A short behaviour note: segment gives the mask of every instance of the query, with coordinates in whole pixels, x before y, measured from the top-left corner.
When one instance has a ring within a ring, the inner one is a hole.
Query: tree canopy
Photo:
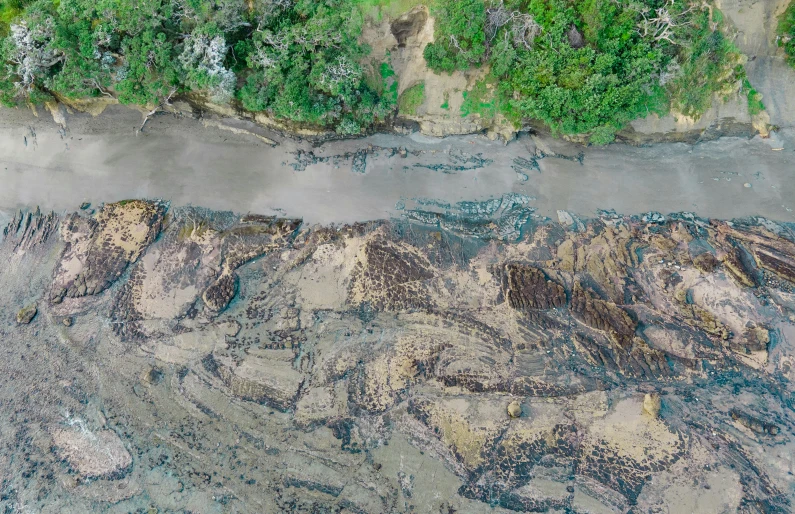
[[[475,65],[489,65],[492,80],[498,83],[504,114],[510,118],[542,120],[555,132],[566,134],[591,134],[592,142],[609,142],[615,132],[632,120],[652,112],[665,113],[671,108],[684,115],[697,117],[710,106],[714,93],[722,91],[744,77],[739,54],[723,35],[717,10],[704,3],[695,3],[684,0],[513,0],[439,0],[435,12],[438,17],[434,45],[429,45],[425,54],[428,65],[439,72],[449,72]]]
[[[271,112],[275,117],[354,134],[383,120],[392,112],[392,102],[383,100],[365,84],[360,60],[368,51],[358,42],[363,20],[353,0],[17,0],[3,8],[0,83],[0,94],[6,103],[19,99],[41,99],[53,94],[68,98],[104,95],[116,96],[124,104],[154,105],[175,93],[194,91],[205,93],[213,102],[239,101],[246,110]]]

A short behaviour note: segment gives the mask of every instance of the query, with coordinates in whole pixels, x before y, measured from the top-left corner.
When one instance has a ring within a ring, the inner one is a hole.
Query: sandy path
[[[525,137],[507,147],[475,136],[443,139],[381,135],[362,140],[329,143],[314,151],[319,155],[339,154],[373,145],[402,146],[424,153],[415,158],[369,156],[366,174],[353,173],[349,164],[316,164],[298,172],[283,163],[294,162],[293,151],[310,146],[288,140],[273,149],[255,138],[203,127],[199,121],[162,116],[148,125],[148,132],[136,137],[133,131],[140,121],[139,114],[117,108],[97,118],[73,117],[65,136],[48,118],[34,118],[24,111],[0,111],[0,212],[33,205],[56,210],[74,209],[84,200],[96,204],[134,197],[158,197],[171,200],[175,205],[192,204],[241,212],[278,213],[304,217],[307,222],[347,222],[377,219],[397,214],[396,202],[421,196],[446,201],[485,199],[513,191],[533,196],[540,213],[554,217],[558,208],[589,216],[602,207],[624,213],[694,211],[703,216],[727,218],[757,214],[782,221],[795,221],[794,131],[785,130],[767,140],[726,139],[697,145],[663,144],[641,149],[623,145],[584,149],[553,140],[540,141]],[[540,161],[541,172],[528,172],[529,180],[523,181],[511,167],[515,157],[530,157],[537,146],[569,156],[584,150],[583,164],[551,156]],[[413,166],[419,163],[452,163],[449,152],[488,156],[494,162],[480,169],[447,173]]]

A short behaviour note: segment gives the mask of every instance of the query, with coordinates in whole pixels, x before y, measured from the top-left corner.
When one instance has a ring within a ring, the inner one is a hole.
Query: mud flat
[[[698,144],[658,144],[643,148],[617,144],[604,148],[588,148],[526,135],[506,146],[474,135],[437,139],[420,136],[377,135],[364,139],[323,143],[320,147],[269,134],[279,145],[269,146],[260,137],[221,130],[240,123],[221,119],[208,127],[200,120],[158,115],[139,136],[140,113],[114,106],[98,117],[71,115],[66,130],[54,124],[45,112],[38,119],[25,110],[3,110],[0,123],[0,210],[10,211],[26,204],[59,211],[72,209],[86,201],[96,204],[131,198],[163,198],[175,205],[195,204],[217,209],[301,216],[310,223],[339,223],[381,219],[399,214],[396,207],[421,197],[447,202],[493,198],[511,191],[531,196],[539,214],[553,217],[559,208],[590,217],[599,209],[613,209],[624,213],[694,211],[706,217],[764,216],[785,221],[795,220],[795,181],[791,178],[795,156],[795,131],[786,128],[767,139],[726,138]]]

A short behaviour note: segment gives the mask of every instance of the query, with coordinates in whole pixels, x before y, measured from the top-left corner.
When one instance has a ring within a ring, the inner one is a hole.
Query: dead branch
[[[112,94],[105,90],[99,83],[96,78],[92,78],[88,83],[88,84],[93,86],[104,95],[110,98],[114,98]]]
[[[155,115],[164,106],[170,106],[170,100],[176,92],[176,88],[172,88],[168,96],[146,115],[140,127],[136,132],[136,136],[142,132],[145,125],[151,117]]]
[[[515,11],[509,12],[505,7],[502,0],[499,3],[487,9],[486,33],[487,39],[487,45],[491,43],[501,28],[510,24],[510,31],[516,45],[523,44],[526,48],[530,49],[534,40],[542,31],[542,28],[530,14]]]
[[[681,21],[685,16],[704,5],[692,4],[688,9],[677,14],[672,14],[667,7],[661,7],[655,10],[652,16],[648,7],[638,11],[643,19],[636,31],[641,37],[645,38],[649,37],[656,42],[667,41],[674,45],[678,44],[674,39],[674,32],[677,27],[689,25],[691,22]]]

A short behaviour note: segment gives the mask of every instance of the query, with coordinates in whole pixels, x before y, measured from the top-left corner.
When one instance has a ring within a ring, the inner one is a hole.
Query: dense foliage
[[[744,77],[736,51],[720,30],[717,11],[707,5],[680,0],[468,0],[453,8],[455,0],[442,0],[437,11],[436,46],[429,46],[425,57],[434,70],[450,72],[474,64],[490,64],[492,81],[499,84],[500,97],[497,102],[509,119],[529,118],[542,120],[556,132],[568,134],[590,133],[593,142],[606,142],[629,121],[652,112],[666,112],[670,106],[683,115],[697,117],[710,106],[713,95]],[[456,17],[449,15],[450,10],[458,10]]]
[[[434,4],[433,13],[436,18],[434,41],[425,48],[424,54],[429,67],[436,70],[450,72],[457,70],[464,70],[479,64],[483,59],[486,52],[485,39],[485,30],[486,14],[483,0],[439,0]]]
[[[279,118],[325,126],[336,125],[341,133],[356,133],[389,115],[394,102],[380,100],[376,92],[367,87],[362,66],[359,61],[365,52],[357,40],[361,32],[362,18],[352,7],[351,2],[343,0],[328,0],[324,2],[301,0],[290,10],[268,20],[255,31],[251,39],[241,43],[238,48],[252,71],[240,93],[244,108],[255,111],[269,109]]]
[[[52,94],[68,98],[115,94],[123,104],[157,104],[177,93],[201,90],[214,102],[225,103],[237,98],[245,109],[268,112],[280,119],[323,127],[333,127],[344,133],[356,133],[386,118],[394,108],[394,99],[383,100],[366,84],[360,60],[367,51],[357,42],[363,21],[352,0],[12,0],[1,9],[0,35],[4,36],[0,57],[6,63],[0,71],[0,93],[7,104],[17,98],[39,98]]]
[[[418,87],[398,105],[396,77],[387,62],[366,66],[368,49],[359,42],[364,22],[362,13],[381,5],[404,11],[418,0],[0,0],[0,99],[3,103],[109,95],[129,104],[157,105],[178,94],[197,91],[217,103],[231,103],[250,111],[263,111],[281,120],[357,134],[399,112],[412,112],[423,93]],[[483,82],[466,94],[462,112],[491,116],[501,113],[511,120],[534,119],[543,121],[557,133],[590,135],[592,142],[606,142],[629,121],[652,112],[667,112],[668,108],[695,118],[709,107],[714,94],[745,78],[736,51],[720,29],[720,13],[706,3],[689,0],[428,0],[435,20],[435,41],[425,48],[425,59],[432,70],[448,73],[488,65],[488,90]],[[795,18],[792,6],[781,20],[782,42],[791,52]],[[746,83],[750,108],[760,110],[759,95]]]

